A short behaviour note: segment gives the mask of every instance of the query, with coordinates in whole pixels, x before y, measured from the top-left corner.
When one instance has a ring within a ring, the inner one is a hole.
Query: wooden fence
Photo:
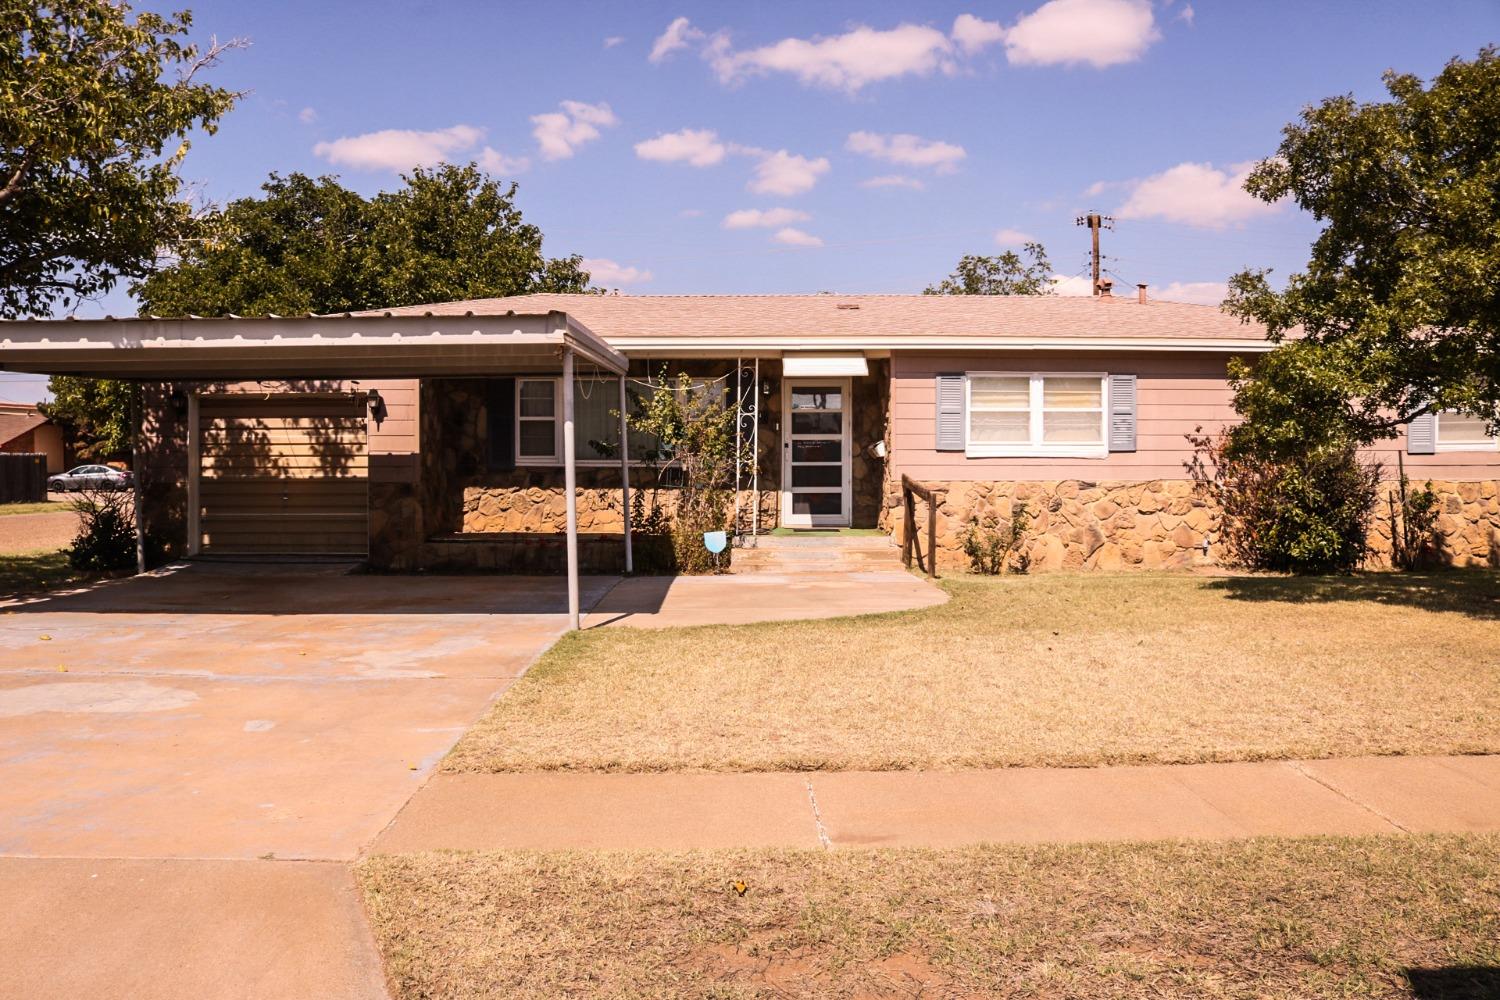
[[[0,453],[0,503],[40,502],[47,500],[47,458],[46,454],[21,453]]]

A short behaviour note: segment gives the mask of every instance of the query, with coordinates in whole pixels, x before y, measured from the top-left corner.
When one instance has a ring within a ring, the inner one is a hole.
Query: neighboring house
[[[0,402],[0,452],[40,453],[46,455],[47,474],[51,475],[65,470],[65,460],[62,430],[39,411],[35,404]]]
[[[552,570],[560,567],[566,518],[563,365],[574,365],[577,525],[584,570],[618,570],[623,559],[619,371],[633,394],[664,370],[687,372],[745,410],[740,430],[759,458],[742,478],[735,529],[744,536],[782,526],[879,527],[899,537],[902,476],[938,489],[940,563],[962,566],[961,534],[972,515],[1025,503],[1032,519],[1032,567],[1100,569],[1208,565],[1220,559],[1218,510],[1193,471],[1192,433],[1214,433],[1233,417],[1226,364],[1270,349],[1261,330],[1207,306],[1118,298],[879,295],[734,296],[530,295],[327,317],[54,323],[0,324],[0,346],[18,370],[162,378],[148,394],[138,474],[148,521],[178,552],[363,554],[382,567]],[[1476,420],[1443,413],[1373,452],[1394,479],[1398,452],[1416,485],[1430,480],[1442,499],[1440,554],[1453,565],[1500,565],[1500,450]],[[671,474],[640,461],[652,443],[632,438],[630,476],[640,504],[672,504]],[[1390,547],[1384,506],[1375,526],[1377,551]]]

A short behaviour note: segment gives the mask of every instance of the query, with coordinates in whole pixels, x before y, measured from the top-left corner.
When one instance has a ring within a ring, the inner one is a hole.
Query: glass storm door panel
[[[845,379],[788,379],[784,381],[783,410],[783,524],[790,527],[848,526],[850,522],[849,405],[849,381]]]

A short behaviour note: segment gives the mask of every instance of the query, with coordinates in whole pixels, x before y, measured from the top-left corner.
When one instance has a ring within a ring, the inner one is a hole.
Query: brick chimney
[[[1107,278],[1100,278],[1098,285],[1098,295],[1103,298],[1111,298],[1113,281]]]
[[[1143,305],[1147,304],[1147,284],[1141,283],[1137,283],[1137,303]]]

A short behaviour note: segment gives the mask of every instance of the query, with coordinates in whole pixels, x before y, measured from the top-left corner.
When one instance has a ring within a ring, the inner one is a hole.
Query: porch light
[[[387,407],[378,390],[373,388],[368,391],[367,402],[369,414],[375,422],[378,429],[387,415]]]

